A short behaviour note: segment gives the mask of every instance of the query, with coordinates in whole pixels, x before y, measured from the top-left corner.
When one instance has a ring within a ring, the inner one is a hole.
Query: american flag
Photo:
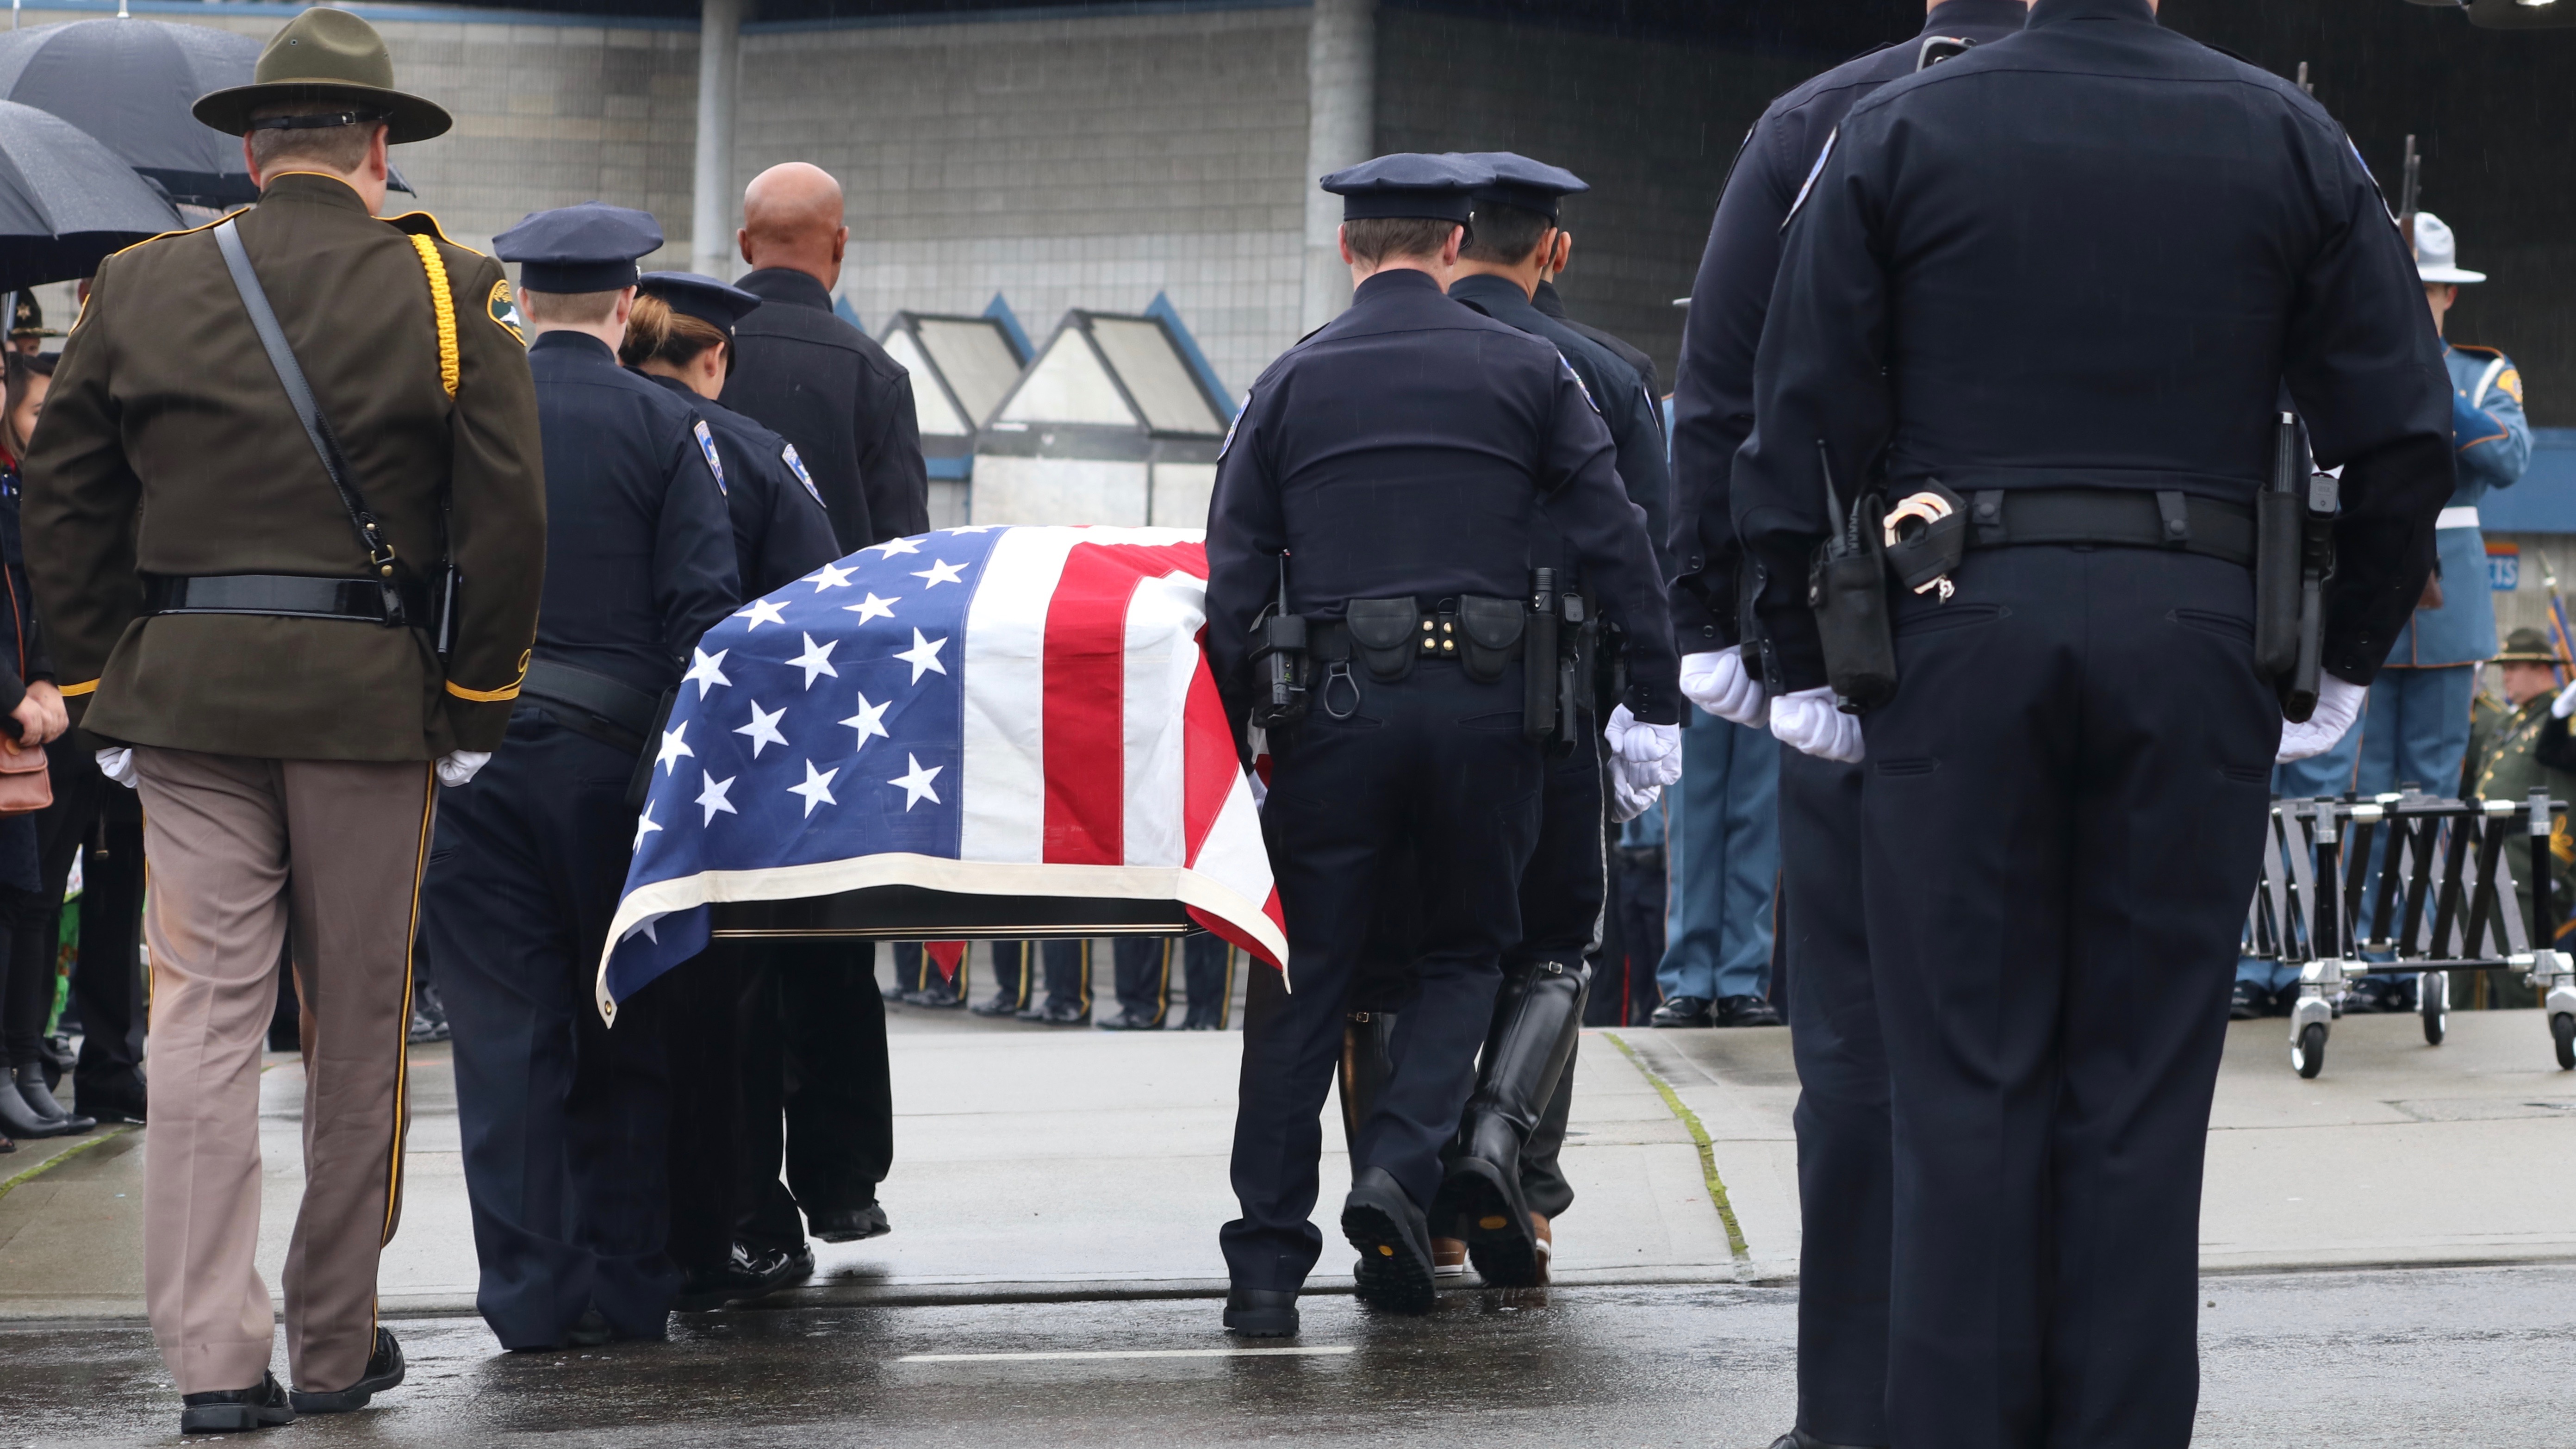
[[[945,530],[874,545],[747,605],[701,639],[655,752],[653,779],[597,985],[601,1012],[706,946],[711,902],[799,898],[891,884],[973,894],[1109,897],[1182,901],[1195,919],[1276,966],[1286,958],[1285,934],[1250,783],[1240,767],[1198,639],[1206,618],[1203,535],[1179,529],[983,526]]]

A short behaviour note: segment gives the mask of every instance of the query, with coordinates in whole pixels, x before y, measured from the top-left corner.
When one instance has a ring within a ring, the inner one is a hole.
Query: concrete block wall
[[[895,309],[979,312],[999,290],[1039,343],[1069,306],[1135,311],[1166,291],[1227,385],[1239,390],[1298,335],[1308,11],[1299,5],[1156,14],[961,23],[746,28],[733,190],[778,161],[808,160],[835,174],[847,189],[852,236],[841,290],[872,331]]]

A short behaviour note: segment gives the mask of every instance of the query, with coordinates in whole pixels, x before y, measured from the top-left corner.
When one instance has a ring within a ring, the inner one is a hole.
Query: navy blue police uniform
[[[740,1062],[739,1004],[760,949],[759,943],[719,941],[657,982],[667,1067],[673,1086],[669,1118],[669,1253],[683,1281],[674,1305],[685,1311],[703,1310],[771,1290],[810,1270],[810,1256],[786,1247],[759,1252],[736,1241],[743,1209],[741,1161],[744,1074]],[[679,378],[637,370],[635,374],[683,402],[696,416],[691,436],[725,499],[742,595],[753,600],[808,576],[841,556],[826,509],[792,446],[760,424],[698,394]],[[638,290],[726,334],[726,365],[731,368],[734,324],[762,304],[760,297],[708,277],[674,270],[644,273]]]
[[[461,1139],[480,1275],[476,1306],[506,1348],[540,1348],[605,1335],[659,1339],[678,1280],[665,1253],[666,1079],[650,990],[624,1006],[612,1032],[594,1007],[594,980],[637,828],[627,794],[661,697],[677,685],[696,639],[737,604],[737,571],[725,503],[695,437],[696,414],[686,402],[622,369],[604,341],[570,330],[541,333],[530,348],[543,438],[549,516],[577,524],[549,529],[544,593],[533,657],[503,745],[470,784],[444,791],[427,879],[430,933],[452,1025]],[[635,285],[635,258],[662,241],[649,214],[594,203],[533,215],[495,239],[499,256],[523,263],[523,288],[542,293],[591,293]]]
[[[1375,1302],[1415,1311],[1430,1306],[1430,1250],[1424,1212],[1442,1185],[1441,1148],[1457,1125],[1493,1008],[1503,953],[1519,940],[1518,884],[1538,834],[1543,748],[1524,734],[1519,646],[1537,517],[1543,512],[1605,592],[1605,611],[1630,631],[1635,716],[1674,722],[1676,665],[1643,517],[1620,489],[1608,427],[1554,346],[1452,303],[1427,271],[1393,266],[1361,282],[1349,310],[1292,349],[1257,380],[1221,457],[1209,525],[1209,656],[1238,719],[1250,700],[1254,622],[1285,581],[1288,610],[1310,621],[1313,704],[1276,756],[1263,822],[1291,941],[1287,983],[1259,977],[1248,1016],[1231,1178],[1244,1214],[1220,1233],[1233,1287],[1227,1323],[1242,1333],[1294,1332],[1294,1294],[1322,1250],[1313,1224],[1322,1103],[1342,1047],[1345,997],[1365,948],[1383,866],[1409,848],[1424,897],[1414,1000],[1397,1026],[1391,1075],[1359,1130],[1343,1230],[1381,1273],[1362,1285]],[[1387,156],[1324,180],[1351,218],[1408,217],[1462,222],[1489,168],[1457,157]]]
[[[1863,716],[1862,864],[1836,901],[1860,884],[1893,1099],[1894,1195],[1887,1419],[1907,1446],[2182,1446],[2194,1426],[2198,1192],[2235,957],[2283,721],[2274,683],[2254,667],[2251,502],[2269,475],[2284,384],[2325,466],[2344,466],[2321,658],[2346,685],[2367,684],[2409,616],[2432,565],[2435,518],[2452,488],[2447,378],[2407,249],[2348,137],[2297,87],[2157,26],[2149,0],[2038,0],[2023,31],[1886,86],[1853,106],[1792,208],[1755,372],[1753,433],[1736,460],[1729,503],[1757,589],[1766,674],[1805,709],[1829,683],[1805,580],[1829,530],[1825,466],[1845,507],[1865,487],[1896,501],[1944,487],[1968,519],[1952,594],[1891,589],[1896,688]]]
[[[1556,741],[1547,766],[1540,833],[1520,887],[1521,939],[1506,955],[1504,983],[1473,1095],[1450,1153],[1452,1180],[1460,1180],[1464,1156],[1489,1159],[1523,1199],[1510,1217],[1521,1222],[1532,1212],[1553,1220],[1571,1206],[1574,1195],[1557,1162],[1570,1112],[1573,1064],[1607,893],[1607,824],[1600,728],[1611,702],[1595,699],[1596,645],[1580,663],[1576,738]],[[1454,277],[1447,291],[1454,300],[1554,345],[1582,382],[1610,430],[1619,480],[1657,542],[1665,538],[1671,488],[1660,412],[1637,370],[1593,336],[1539,310],[1515,281],[1487,273]],[[1508,152],[1468,154],[1494,168],[1495,180],[1475,192],[1471,229],[1496,207],[1560,220],[1562,199],[1590,188],[1571,172]],[[1560,536],[1541,522],[1533,546],[1533,563],[1558,570],[1561,590],[1596,594]],[[1477,1266],[1491,1282],[1525,1275],[1536,1244],[1513,1243],[1515,1254],[1481,1254]],[[1670,573],[1659,553],[1655,581]]]
[[[1890,1443],[1885,1394],[1893,1186],[1887,1066],[1871,982],[1867,918],[1848,901],[1861,859],[1861,768],[1782,748],[1780,766],[1781,928],[1790,978],[1791,1047],[1802,1090],[1795,1110],[1801,1222],[1797,1431],[1834,1446]],[[1727,490],[1734,456],[1753,427],[1754,363],[1780,257],[1782,225],[1819,153],[1853,104],[1926,63],[1925,46],[1946,39],[1988,44],[2021,30],[2026,0],[1946,0],[1929,12],[1922,34],[1826,71],[1775,100],[1749,132],[1723,193],[1692,293],[1673,403],[1675,500],[1672,552],[1681,566],[1670,600],[1680,649],[1687,655],[1737,646],[1737,545]]]

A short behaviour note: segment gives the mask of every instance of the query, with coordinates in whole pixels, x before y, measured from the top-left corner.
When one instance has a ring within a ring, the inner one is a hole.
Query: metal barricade
[[[2559,1067],[2576,1070],[2576,956],[2558,949],[2549,871],[2553,818],[2569,807],[2536,791],[2526,800],[2457,801],[2410,793],[2357,801],[2286,799],[2274,802],[2267,827],[2261,878],[2248,914],[2243,954],[2300,967],[2299,997],[2291,1017],[2291,1064],[2302,1078],[2315,1078],[2322,1069],[2327,1036],[2350,983],[2364,976],[2415,976],[2425,1040],[2438,1046],[2446,1036],[2450,977],[2461,972],[2518,971],[2540,992]],[[2514,842],[2520,841],[2532,890],[2528,916],[2516,907]],[[2363,928],[2379,932],[2374,938],[2354,939]]]

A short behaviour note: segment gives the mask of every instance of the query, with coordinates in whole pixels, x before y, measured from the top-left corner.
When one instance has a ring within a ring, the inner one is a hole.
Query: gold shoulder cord
[[[425,236],[410,233],[408,239],[420,255],[430,290],[438,339],[441,381],[446,394],[453,399],[459,388],[460,366],[455,315],[448,275],[435,241]]]

